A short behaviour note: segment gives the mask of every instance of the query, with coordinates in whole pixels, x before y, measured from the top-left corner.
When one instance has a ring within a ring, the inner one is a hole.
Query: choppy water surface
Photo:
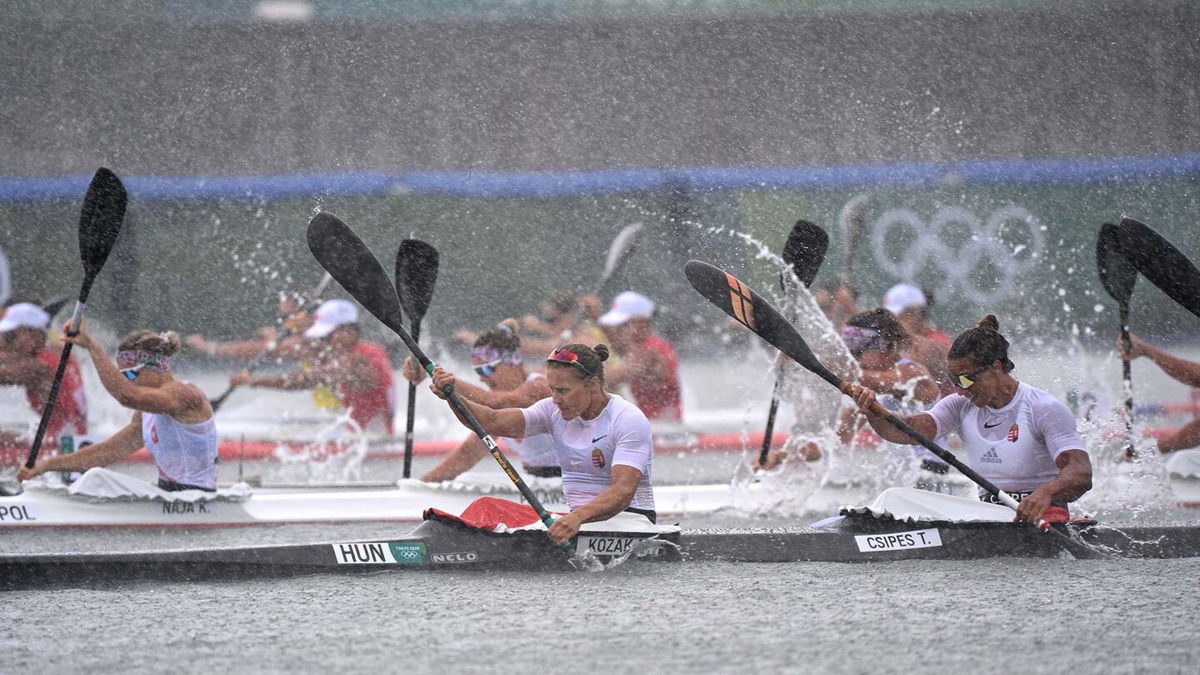
[[[194,584],[137,583],[114,587],[15,592],[2,595],[0,642],[8,671],[173,672],[251,671],[514,672],[518,670],[638,672],[1192,672],[1200,649],[1195,642],[1195,617],[1200,608],[1200,559],[1156,561],[993,560],[972,562],[911,561],[882,564],[752,564],[700,563],[631,565],[603,573],[454,573],[399,571],[353,576],[324,575],[290,579]]]

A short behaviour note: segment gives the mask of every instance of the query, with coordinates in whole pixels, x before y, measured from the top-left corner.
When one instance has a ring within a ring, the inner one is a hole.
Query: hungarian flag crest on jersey
[[[1014,423],[1010,428],[1008,432],[1007,439],[1010,442],[1016,442],[1019,437],[1019,428],[1018,424]]]

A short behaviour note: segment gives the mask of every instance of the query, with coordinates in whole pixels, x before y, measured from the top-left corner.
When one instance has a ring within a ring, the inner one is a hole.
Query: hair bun
[[[999,323],[997,318],[995,315],[989,314],[982,318],[978,323],[978,327],[981,328],[999,332]]]
[[[178,333],[174,331],[164,331],[158,335],[162,343],[162,347],[161,351],[164,356],[172,356],[179,352],[182,347],[182,341]]]
[[[606,362],[610,355],[610,351],[607,345],[603,344],[599,344],[594,347],[594,350],[598,357],[601,362]]]
[[[519,323],[513,318],[506,318],[499,323],[496,328],[498,330],[516,335],[518,333]]]

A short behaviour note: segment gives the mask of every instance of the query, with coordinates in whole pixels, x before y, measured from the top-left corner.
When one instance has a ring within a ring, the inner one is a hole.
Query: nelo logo
[[[478,555],[474,552],[454,552],[456,553],[438,554],[432,554],[430,559],[434,562],[447,563],[468,563],[478,561]]]

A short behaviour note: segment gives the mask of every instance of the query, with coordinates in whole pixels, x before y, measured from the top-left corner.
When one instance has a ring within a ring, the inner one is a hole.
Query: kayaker
[[[1118,355],[1124,360],[1132,360],[1144,356],[1160,367],[1168,376],[1183,384],[1193,387],[1200,387],[1200,364],[1175,357],[1155,347],[1136,336],[1130,334],[1130,349],[1126,351],[1122,340],[1118,338],[1117,345]],[[1200,444],[1200,418],[1196,418],[1170,435],[1160,439],[1157,446],[1161,453],[1169,453],[1195,447]]]
[[[653,330],[652,320],[656,307],[651,299],[637,292],[627,291],[616,296],[608,312],[599,317],[598,323],[604,330],[621,359],[620,363],[609,368],[607,376],[608,387],[616,387],[627,384],[635,402],[648,418],[655,420],[678,421],[682,419],[681,390],[676,353],[672,344]]]
[[[185,339],[186,344],[198,354],[204,356],[248,360],[261,356],[269,350],[277,356],[295,358],[305,351],[303,332],[313,325],[315,318],[311,313],[304,311],[305,299],[301,294],[294,292],[280,293],[277,326],[261,327],[253,338],[223,342],[210,340],[199,334],[188,335]]]
[[[253,376],[247,370],[234,375],[230,381],[231,386],[244,386],[296,390],[325,386],[333,388],[354,422],[365,432],[392,433],[395,400],[392,365],[385,349],[381,345],[360,339],[357,307],[345,299],[331,299],[321,304],[316,311],[314,323],[305,331],[304,337],[322,341],[311,365],[280,376]]]
[[[60,352],[49,348],[47,329],[51,317],[39,305],[29,302],[20,302],[7,307],[0,322],[0,385],[12,385],[24,387],[27,400],[35,412],[42,415],[60,359]],[[70,356],[44,438],[45,445],[50,448],[57,448],[61,434],[87,434],[87,407],[82,372],[76,359]],[[6,446],[4,454],[10,454],[19,442],[28,440],[18,435],[0,431],[0,446]]]
[[[943,385],[942,395],[954,394],[952,386],[948,385],[946,362],[950,343],[950,337],[934,325],[930,317],[932,302],[931,296],[920,288],[906,283],[891,286],[883,298],[883,307],[895,316],[908,334],[904,347],[908,357],[923,365],[934,376],[935,381]]]
[[[1019,381],[1010,374],[1016,366],[1008,357],[1009,342],[1000,334],[997,317],[988,314],[977,326],[958,335],[949,351],[948,371],[957,393],[943,398],[928,411],[902,418],[925,437],[934,438],[957,432],[968,451],[970,467],[1021,502],[1015,519],[1036,524],[1040,518],[1052,523],[1069,520],[1067,504],[1078,499],[1092,487],[1092,471],[1089,454],[1076,429],[1075,418],[1067,406],[1046,392]],[[886,441],[913,445],[915,441],[868,409],[876,400],[876,392],[864,385],[850,384],[850,394],[876,432]],[[979,497],[986,501],[996,501],[985,492]]]
[[[526,438],[543,435],[552,439],[562,472],[564,494],[571,512],[557,519],[549,531],[550,538],[560,543],[574,537],[583,523],[605,520],[623,511],[638,512],[654,522],[656,517],[651,478],[653,442],[649,420],[637,406],[605,390],[604,362],[609,356],[608,346],[602,344],[592,348],[576,342],[556,349],[547,358],[547,376],[551,395],[525,408],[491,408],[464,398],[464,402],[489,434],[511,438]],[[445,398],[442,387],[457,385],[455,375],[437,367],[430,387],[437,396]]]
[[[481,334],[475,341],[471,355],[475,371],[487,388],[460,380],[455,384],[459,396],[492,408],[525,408],[551,395],[545,374],[526,371],[521,352],[522,339],[518,334],[517,322],[513,319],[506,319],[494,328]],[[525,438],[503,438],[499,439],[521,462],[524,474],[541,477],[561,476],[557,455],[551,438],[545,434]],[[472,433],[436,466],[420,478],[423,482],[438,482],[452,480],[488,455],[488,451],[479,438]],[[427,375],[410,355],[403,363],[403,375],[412,383],[419,384]]]
[[[538,315],[525,315],[519,323],[522,332],[521,351],[524,355],[539,357],[563,342],[563,332],[571,331],[573,340],[591,346],[602,343],[607,339],[604,333],[595,323],[600,314],[600,299],[594,295],[579,297],[568,291],[557,291],[541,303]],[[470,330],[459,330],[455,335],[463,344],[473,345],[478,335]]]
[[[883,394],[883,404],[889,409],[899,412],[921,410],[939,397],[937,386],[926,368],[903,354],[902,348],[909,336],[896,318],[887,309],[879,308],[871,311],[859,313],[849,318],[841,329],[841,339],[860,366],[859,383]],[[847,408],[839,426],[839,436],[843,442],[850,442],[863,421],[854,409]],[[806,461],[815,461],[821,457],[821,452],[816,443],[807,443],[797,448],[796,454]],[[787,447],[774,450],[768,455],[767,462],[757,468],[769,469],[779,464],[787,455]],[[943,473],[946,465],[926,450],[919,448],[922,461],[939,461]]]
[[[183,343],[175,332],[156,333],[146,330],[134,331],[120,342],[114,363],[90,333],[83,329],[74,337],[65,336],[64,340],[89,351],[98,376],[105,389],[122,405],[135,410],[131,422],[107,440],[87,446],[71,454],[42,459],[31,469],[21,467],[17,478],[26,480],[48,471],[80,471],[111,464],[144,447],[153,455],[159,473],[158,488],[168,491],[195,489],[214,492],[217,486],[216,466],[218,441],[213,411],[204,393],[195,385],[174,379],[170,362]]]

